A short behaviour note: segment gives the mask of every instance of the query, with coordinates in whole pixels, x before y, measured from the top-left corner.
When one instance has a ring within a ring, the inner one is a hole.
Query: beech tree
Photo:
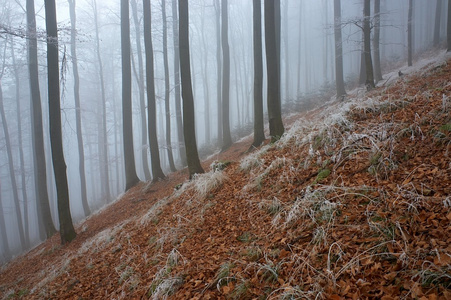
[[[261,0],[253,0],[253,43],[254,65],[254,140],[251,147],[257,147],[261,145],[265,139],[264,128],[263,105],[263,69],[262,46],[261,2]]]
[[[230,129],[230,64],[230,56],[228,36],[228,0],[222,0],[221,5],[221,36],[222,50],[223,62],[222,85],[222,118],[223,122],[222,127],[223,128],[222,135],[222,151],[226,150],[232,145],[232,141]]]
[[[134,154],[132,120],[131,72],[130,51],[130,35],[129,12],[129,0],[121,0],[121,48],[122,70],[122,103],[123,141],[126,184],[125,190],[128,190],[139,182],[139,179],[136,173]]]
[[[408,46],[407,44],[408,56],[408,66],[412,66],[412,59],[413,53],[412,55],[413,49],[412,50],[413,45],[412,29],[413,7],[413,0],[409,0],[408,16],[407,33],[407,40]]]
[[[440,41],[440,32],[441,18],[442,0],[437,0],[436,2],[436,6],[435,21],[434,28],[433,45],[437,47]]]
[[[380,59],[380,31],[381,33],[380,26],[381,22],[380,7],[380,0],[374,0],[374,35],[373,39],[374,59],[374,78],[376,82],[382,80],[382,75]]]
[[[266,53],[267,77],[267,98],[268,114],[270,134],[272,141],[278,140],[284,134],[284,128],[281,115],[281,111],[279,69],[279,63],[277,51],[276,34],[275,0],[264,0],[265,37]]]
[[[182,88],[183,108],[183,127],[189,174],[190,178],[195,174],[203,173],[204,171],[200,163],[198,154],[195,130],[195,120],[193,92],[192,88],[191,75],[189,39],[189,19],[188,0],[179,0],[179,43],[180,63]]]
[[[335,51],[335,75],[337,99],[341,99],[346,93],[344,85],[343,64],[342,34],[341,25],[342,27],[341,20],[341,0],[334,0],[334,29]]]
[[[34,0],[27,0],[26,3],[28,47],[28,66],[31,100],[32,124],[32,135],[35,188],[37,192],[37,210],[38,224],[44,228],[42,233],[40,229],[40,235],[41,239],[48,238],[52,236],[56,231],[50,211],[49,198],[47,186],[47,177],[45,156],[42,114],[40,90],[39,83],[37,45],[36,23],[35,16]]]
[[[56,9],[55,0],[45,0],[45,15],[47,38],[47,52],[48,86],[50,133],[52,158],[57,194],[58,214],[60,226],[60,231],[61,243],[65,244],[72,241],[77,236],[73,226],[69,202],[69,195],[66,170],[66,166],[63,151],[61,119],[59,76],[58,43],[58,32],[56,16]]]
[[[451,50],[451,5],[450,0],[448,0],[447,7],[447,52],[450,52]]]
[[[375,88],[373,69],[371,50],[371,37],[370,14],[370,0],[364,0],[364,7],[363,11],[364,15],[363,24],[364,49],[365,66],[366,74],[366,78],[365,85],[369,88]]]
[[[144,20],[144,36],[145,46],[146,68],[147,98],[148,126],[148,130],[151,158],[151,166],[153,181],[166,178],[161,168],[156,125],[156,99],[155,95],[154,72],[153,51],[151,29],[151,13],[150,0],[143,0]]]

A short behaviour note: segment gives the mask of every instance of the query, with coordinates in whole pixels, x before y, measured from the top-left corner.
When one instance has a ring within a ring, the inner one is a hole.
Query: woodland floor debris
[[[339,103],[331,103],[321,109],[300,114],[280,142],[266,145],[247,156],[243,154],[252,143],[251,139],[241,141],[202,166],[211,172],[199,177],[199,182],[185,182],[188,173],[181,171],[169,175],[167,180],[155,183],[149,193],[143,184],[133,189],[114,204],[78,226],[78,238],[69,245],[61,246],[57,235],[28,253],[9,263],[0,273],[0,294],[4,299],[10,297],[76,299],[132,298],[209,299],[398,299],[451,299],[451,64],[430,64],[419,72],[406,75],[389,84]]]

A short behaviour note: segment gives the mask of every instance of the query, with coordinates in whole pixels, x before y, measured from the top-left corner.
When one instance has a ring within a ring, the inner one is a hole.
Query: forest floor
[[[228,150],[203,163],[206,173],[188,182],[186,170],[170,174],[167,179],[153,184],[141,183],[109,207],[90,217],[77,227],[78,237],[69,245],[61,246],[57,235],[3,267],[0,273],[0,298],[73,299],[130,299],[134,298],[179,299],[451,299],[451,65],[443,54],[435,61],[416,71],[399,78],[395,76],[370,92],[358,90],[341,102],[332,102],[320,108],[285,119],[287,130],[279,142],[265,145],[249,154],[244,154],[252,142],[252,137],[236,143]]]

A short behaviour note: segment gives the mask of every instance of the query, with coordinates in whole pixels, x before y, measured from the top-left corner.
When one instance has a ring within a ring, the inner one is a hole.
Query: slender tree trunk
[[[178,143],[182,168],[183,167],[187,166],[186,152],[183,131],[182,113],[181,104],[180,79],[179,43],[178,22],[177,4],[177,0],[172,0],[172,7],[173,29],[174,53],[174,74],[175,96],[175,103],[176,113],[177,127]]]
[[[382,80],[382,74],[380,62],[380,16],[381,18],[380,11],[380,0],[375,0],[374,5],[374,21],[375,19],[374,30],[373,44],[374,52],[374,78],[376,82]]]
[[[202,6],[202,12],[201,25],[202,29],[201,31],[202,39],[202,43],[205,53],[203,56],[203,68],[202,75],[203,79],[204,99],[204,106],[205,104],[204,111],[205,111],[204,116],[205,138],[205,142],[208,146],[210,143],[211,134],[210,125],[210,93],[209,84],[208,63],[209,59],[208,50],[205,31],[206,31],[205,24],[205,8],[206,7]]]
[[[82,131],[81,120],[80,90],[80,83],[78,69],[78,62],[76,50],[76,13],[75,8],[76,4],[76,0],[68,0],[69,4],[70,11],[71,25],[71,52],[73,69],[74,83],[75,116],[76,118],[76,130],[78,150],[79,166],[79,172],[81,188],[81,200],[85,216],[87,216],[91,213],[88,202],[87,197],[86,181],[85,168],[85,162]]]
[[[221,28],[220,24],[221,18],[221,8],[219,0],[215,0],[215,7],[216,15],[215,19],[216,21],[215,25],[216,33],[216,51],[217,73],[217,97],[218,117],[218,121],[217,125],[218,129],[218,145],[221,145],[223,138],[223,127],[222,98],[222,72],[221,39]]]
[[[451,4],[451,0],[448,0],[447,7],[447,52],[450,52],[451,50]]]
[[[222,48],[223,58],[223,63],[222,86],[222,116],[223,122],[222,126],[223,130],[222,133],[223,137],[222,144],[222,151],[224,151],[232,145],[232,141],[230,129],[230,64],[230,55],[228,37],[228,0],[222,0],[221,5],[221,22],[222,20],[221,29]]]
[[[408,66],[412,66],[413,63],[412,62],[413,51],[412,46],[413,42],[412,41],[413,38],[412,33],[412,25],[413,5],[413,1],[411,0],[409,0],[408,17],[408,27],[407,31],[408,35],[407,40],[408,38]]]
[[[281,15],[280,0],[273,0],[274,4],[274,8],[275,28],[276,54],[277,64],[277,68],[279,84],[277,85],[279,86],[278,90],[279,106],[280,106],[279,110],[281,111],[282,101],[281,86],[282,88],[281,73]]]
[[[266,60],[267,70],[267,98],[268,114],[270,134],[272,141],[278,140],[284,134],[284,129],[281,114],[279,79],[279,67],[278,67],[280,60],[277,59],[276,26],[276,19],[274,6],[275,0],[265,0],[264,3],[265,27]]]
[[[4,256],[6,261],[8,261],[11,259],[12,255],[9,245],[7,234],[5,221],[2,201],[1,194],[1,181],[0,184],[0,233],[0,238],[2,242],[2,248],[4,252]]]
[[[21,88],[20,83],[20,76],[15,57],[15,54],[13,41],[11,38],[11,55],[13,63],[14,74],[16,91],[15,92],[17,109],[18,141],[19,144],[18,147],[20,166],[21,185],[22,193],[23,206],[24,226],[24,230],[25,240],[27,244],[28,249],[30,245],[29,222],[28,210],[29,206],[25,174],[25,166],[23,148],[22,125],[22,115],[20,91]]]
[[[49,201],[47,185],[46,164],[45,157],[43,129],[41,101],[39,82],[37,48],[36,26],[35,15],[34,0],[26,0],[27,21],[28,51],[28,67],[30,82],[31,105],[32,117],[32,136],[33,152],[34,172],[35,184],[37,192],[37,202],[38,222],[39,226],[44,228],[44,235],[40,232],[41,239],[51,237],[56,231],[51,215]]]
[[[167,34],[166,11],[166,0],[162,0],[161,3],[162,12],[163,34],[163,50],[164,62],[165,84],[165,107],[166,143],[168,158],[170,169],[173,173],[177,170],[174,163],[173,152],[172,148],[171,135],[171,125],[170,102],[170,94],[169,69],[167,43]]]
[[[59,218],[61,243],[65,244],[72,241],[77,236],[73,226],[69,202],[69,195],[65,161],[63,151],[60,99],[59,78],[58,43],[56,12],[55,0],[47,0],[45,3],[46,29],[47,33],[47,52],[48,74],[48,88],[49,106],[50,132],[52,156],[53,166],[56,184],[57,192],[58,214]]]
[[[143,0],[144,20],[144,38],[145,42],[146,64],[147,99],[148,101],[148,129],[151,157],[151,165],[153,181],[166,178],[161,168],[156,123],[156,103],[154,77],[154,69],[153,52],[151,30],[151,13],[150,0]]]
[[[136,173],[133,142],[132,115],[131,77],[130,48],[130,35],[129,12],[129,0],[121,0],[121,36],[122,70],[122,105],[123,137],[124,157],[125,169],[126,185],[125,189],[128,190],[139,182],[139,179]]]
[[[105,197],[108,203],[111,199],[109,181],[109,170],[108,147],[108,137],[106,121],[106,95],[104,75],[103,68],[103,64],[101,56],[100,45],[100,39],[97,6],[96,0],[93,0],[94,16],[95,27],[96,35],[96,52],[99,65],[99,75],[101,86],[101,103],[100,101],[101,109],[101,122],[99,135],[99,143],[101,178],[103,196]]]
[[[341,0],[334,0],[334,27],[335,49],[335,75],[337,99],[342,99],[346,94],[344,85],[343,66],[343,51],[342,47],[341,12]]]
[[[184,132],[184,136],[186,147],[187,159],[190,179],[195,174],[203,173],[204,171],[200,163],[197,147],[195,132],[195,121],[194,104],[192,87],[190,69],[189,29],[189,17],[188,0],[179,0],[179,28],[180,56],[181,78],[182,86],[183,108]]]
[[[132,12],[134,23],[136,39],[136,48],[138,59],[138,75],[139,99],[140,106],[141,128],[141,145],[142,143],[141,155],[145,180],[149,181],[151,178],[149,167],[148,157],[147,134],[146,108],[145,105],[145,91],[143,61],[141,40],[141,36],[140,23],[138,17],[137,0],[132,0],[131,2]]]
[[[254,65],[254,138],[252,146],[257,147],[261,145],[265,139],[264,128],[263,105],[263,69],[262,46],[262,35],[261,12],[261,0],[253,0],[253,43]]]
[[[302,1],[298,1],[299,9],[299,18],[298,37],[298,43],[297,47],[298,51],[298,56],[297,75],[296,81],[297,83],[297,93],[296,97],[298,100],[301,96],[301,40],[302,34],[301,36],[302,28]]]
[[[370,0],[364,0],[364,19],[363,24],[364,44],[365,64],[366,74],[366,78],[365,85],[370,88],[375,88],[373,68],[371,53],[371,38],[370,15]]]
[[[27,249],[28,245],[27,241],[25,237],[24,229],[23,224],[23,219],[20,205],[20,201],[18,193],[18,188],[15,175],[12,153],[10,138],[9,133],[3,102],[3,95],[2,86],[0,80],[0,113],[2,120],[2,125],[5,138],[5,144],[7,152],[9,173],[10,175],[11,184],[13,195],[14,205],[17,223],[19,232],[19,236],[22,250]]]
[[[440,32],[442,5],[442,0],[437,0],[436,7],[434,33],[433,43],[434,47],[437,47],[440,41]]]

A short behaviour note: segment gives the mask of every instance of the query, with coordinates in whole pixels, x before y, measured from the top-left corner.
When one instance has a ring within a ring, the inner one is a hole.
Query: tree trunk
[[[299,9],[299,16],[298,41],[297,49],[298,51],[298,58],[297,63],[298,61],[297,70],[297,76],[296,80],[297,84],[297,93],[296,97],[298,100],[301,96],[301,79],[300,81],[301,75],[301,40],[302,34],[301,36],[302,28],[302,1],[298,1]]]
[[[216,33],[216,51],[217,73],[217,99],[218,123],[217,121],[218,132],[217,136],[218,140],[218,145],[221,145],[223,138],[223,134],[222,99],[222,73],[221,38],[221,28],[220,24],[221,18],[221,9],[219,0],[215,0],[215,7],[216,15],[215,19],[216,21],[215,25]]]
[[[435,19],[434,30],[434,34],[433,43],[434,47],[437,47],[440,41],[440,30],[441,20],[442,0],[437,0],[436,7]]]
[[[28,211],[29,205],[26,182],[25,169],[24,155],[23,151],[22,122],[22,115],[20,91],[21,88],[20,83],[20,78],[18,66],[16,62],[15,55],[13,40],[11,38],[11,55],[13,63],[14,74],[15,80],[15,84],[16,92],[15,90],[17,113],[17,121],[18,129],[17,127],[18,137],[18,147],[20,166],[21,185],[22,193],[23,207],[24,225],[24,230],[25,240],[27,244],[28,249],[30,245],[29,222]]]
[[[146,74],[148,109],[148,129],[151,157],[151,165],[153,181],[166,178],[161,168],[156,123],[156,99],[155,95],[154,72],[153,49],[151,31],[151,13],[150,0],[143,0],[144,22],[144,35],[146,59]]]
[[[375,88],[373,68],[371,53],[371,38],[370,15],[370,0],[364,0],[364,17],[363,24],[364,44],[365,64],[366,74],[366,78],[365,85],[369,88]]]
[[[341,0],[334,0],[334,28],[335,50],[335,75],[337,99],[342,99],[346,94],[344,85],[343,64],[342,34],[341,25],[342,27],[341,20]]]
[[[141,126],[141,141],[142,147],[141,152],[142,166],[146,182],[152,179],[151,178],[149,167],[148,156],[147,133],[147,124],[146,117],[145,96],[144,71],[142,51],[141,38],[140,23],[138,17],[137,0],[132,0],[131,2],[132,12],[134,23],[136,39],[136,48],[138,59],[138,75],[139,99],[140,108]]]
[[[49,199],[47,184],[46,166],[44,144],[41,101],[39,82],[38,65],[36,27],[34,0],[26,0],[27,22],[28,50],[28,67],[30,82],[31,105],[32,119],[32,137],[33,153],[34,171],[35,187],[37,191],[37,205],[38,219],[39,227],[44,227],[44,234],[40,233],[41,239],[51,237],[56,231],[52,218],[50,210]]]
[[[179,30],[181,78],[182,86],[183,108],[184,131],[184,135],[189,173],[190,179],[194,174],[203,173],[204,171],[200,163],[198,153],[195,132],[195,122],[194,103],[191,79],[190,68],[189,32],[189,19],[188,0],[179,0]]]
[[[130,35],[129,12],[129,0],[121,0],[121,39],[122,73],[122,101],[123,135],[124,158],[125,168],[126,185],[125,189],[128,190],[139,182],[139,179],[136,173],[133,142],[132,115],[131,77],[130,46]]]
[[[6,261],[8,261],[11,259],[12,255],[9,245],[7,234],[5,221],[2,201],[1,194],[1,181],[0,183],[0,233],[0,237],[2,244],[2,248],[4,251],[3,255],[4,255]]]
[[[102,191],[102,196],[106,198],[107,203],[109,202],[111,197],[110,193],[109,178],[109,170],[108,147],[108,138],[106,120],[106,96],[104,75],[103,68],[103,63],[101,57],[99,28],[98,17],[96,0],[93,0],[94,13],[94,17],[96,36],[96,52],[99,65],[99,75],[101,86],[101,103],[100,101],[101,109],[101,123],[99,126],[99,148],[101,177]]]
[[[284,134],[284,129],[281,114],[279,79],[279,62],[277,53],[276,32],[275,2],[275,0],[265,0],[264,3],[265,35],[266,53],[267,77],[267,98],[268,114],[270,134],[272,141],[278,140]]]
[[[181,104],[180,79],[179,43],[178,22],[177,4],[177,0],[172,0],[173,35],[174,45],[174,74],[175,96],[175,101],[176,115],[177,125],[178,145],[180,154],[180,158],[182,167],[187,166],[186,152],[183,131],[182,113]]]
[[[222,20],[221,29],[222,50],[223,58],[223,63],[222,86],[222,113],[223,125],[222,123],[223,131],[223,137],[221,150],[224,151],[229,148],[232,144],[232,140],[230,130],[230,65],[230,55],[228,37],[228,0],[222,0],[221,5],[221,22]]]
[[[78,150],[79,166],[79,172],[81,188],[81,200],[85,217],[91,214],[87,198],[86,178],[85,169],[85,162],[82,131],[81,120],[80,90],[80,83],[78,69],[78,62],[76,50],[76,16],[75,5],[76,0],[68,0],[69,4],[71,24],[71,52],[73,69],[74,83],[75,116],[76,118],[76,130]]]
[[[169,69],[167,43],[167,34],[166,11],[166,0],[162,0],[161,4],[162,12],[163,34],[163,50],[164,62],[165,84],[165,108],[166,142],[167,152],[170,169],[173,173],[177,170],[174,163],[173,152],[172,148],[171,135],[171,125],[170,102],[170,94]]]
[[[203,55],[203,66],[202,75],[203,79],[204,101],[204,118],[205,140],[205,144],[209,145],[211,136],[210,121],[210,96],[208,66],[209,57],[208,52],[208,48],[206,40],[206,36],[205,31],[206,31],[205,24],[205,8],[206,7],[202,6],[201,27],[202,44],[206,54]]]
[[[373,46],[374,50],[374,78],[376,82],[382,80],[382,74],[380,62],[380,16],[381,18],[380,11],[380,0],[375,0],[374,5],[374,21],[375,19],[374,28]]]
[[[412,51],[413,53],[412,44],[412,25],[413,5],[413,1],[411,0],[409,0],[408,17],[408,27],[407,31],[408,35],[407,40],[408,38],[408,66],[412,66],[413,62],[412,61],[412,55],[413,57]]]
[[[262,35],[261,12],[261,0],[253,0],[253,43],[254,65],[254,135],[254,140],[252,146],[257,147],[261,145],[265,139],[264,128],[263,105],[263,69],[262,46]]]
[[[77,236],[73,226],[69,202],[69,195],[65,161],[63,151],[60,99],[59,78],[58,43],[56,12],[55,0],[47,0],[45,3],[45,9],[47,40],[48,86],[49,108],[50,133],[52,157],[57,193],[58,213],[59,218],[61,243],[65,244],[72,241]]]
[[[2,119],[2,125],[5,138],[5,144],[7,152],[9,173],[11,182],[11,186],[13,194],[14,205],[17,223],[19,232],[19,236],[22,250],[26,250],[28,246],[24,231],[23,223],[23,219],[20,205],[20,201],[18,193],[18,189],[15,174],[12,153],[11,145],[8,127],[5,114],[3,102],[3,95],[2,86],[0,80],[0,115]]]
[[[447,52],[450,52],[451,50],[451,4],[451,0],[448,0],[447,7]]]

